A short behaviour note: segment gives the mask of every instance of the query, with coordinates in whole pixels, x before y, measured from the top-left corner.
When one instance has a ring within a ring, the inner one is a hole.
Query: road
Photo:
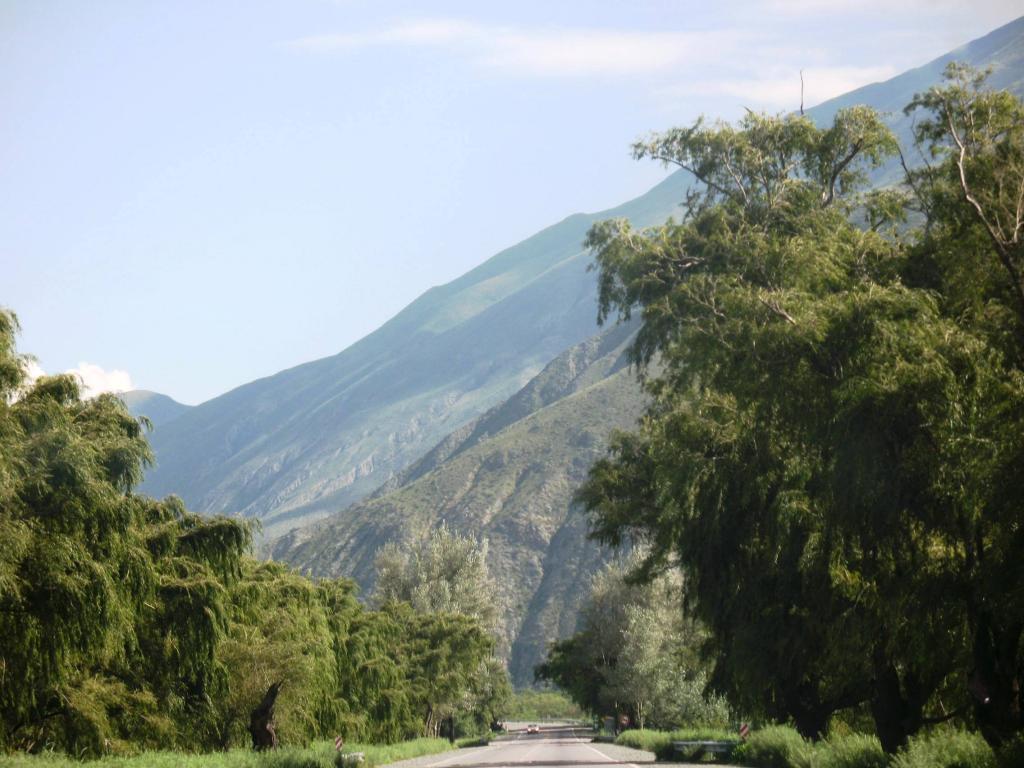
[[[616,761],[590,743],[589,732],[565,727],[544,728],[539,734],[513,733],[484,747],[465,749],[427,764],[424,768],[500,768],[506,766],[526,766],[533,768],[544,766],[570,766],[574,768],[608,768],[612,766],[622,766],[626,768],[637,768],[637,763]]]

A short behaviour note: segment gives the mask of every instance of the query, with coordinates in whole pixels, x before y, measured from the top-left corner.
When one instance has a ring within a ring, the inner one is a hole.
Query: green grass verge
[[[663,731],[648,729],[633,729],[622,732],[615,740],[616,744],[646,751],[653,752],[658,760],[671,761],[675,757],[672,745],[672,741],[697,740],[737,740],[736,734],[730,731],[708,728],[704,729],[697,728],[672,731]]]
[[[307,747],[283,747],[271,752],[257,753],[247,749],[237,749],[221,753],[188,754],[169,751],[147,752],[131,757],[108,757],[86,761],[80,761],[61,754],[52,753],[37,755],[20,754],[0,756],[0,768],[336,768],[341,765],[332,742],[319,742]],[[363,752],[365,756],[364,768],[369,768],[416,757],[448,751],[454,748],[446,739],[432,739],[423,738],[389,745],[345,744],[344,752]]]

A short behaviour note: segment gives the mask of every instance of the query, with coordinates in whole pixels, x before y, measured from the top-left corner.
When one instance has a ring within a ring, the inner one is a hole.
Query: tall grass
[[[954,729],[939,729],[929,733],[912,738],[907,748],[896,755],[892,762],[892,768],[996,768],[997,763],[994,752],[980,735]]]
[[[831,737],[815,746],[812,764],[814,768],[887,768],[889,760],[876,737],[864,734],[852,734]]]
[[[802,738],[793,728],[786,726],[772,726],[753,732],[747,742],[734,751],[733,760],[736,764],[753,768],[997,768],[994,752],[979,735],[951,729],[941,729],[913,737],[906,749],[893,756],[885,755],[876,737],[860,734],[839,736],[813,744]]]
[[[0,768],[340,768],[342,761],[332,742],[319,742],[307,747],[284,747],[269,752],[257,753],[247,749],[237,749],[220,753],[188,754],[173,751],[146,752],[130,757],[107,757],[83,762],[67,756],[53,753],[37,755],[16,754],[0,757]],[[422,738],[390,745],[345,744],[344,753],[363,752],[365,757],[364,767],[369,768],[424,755],[442,752],[454,748],[447,740]]]
[[[747,741],[738,747],[734,754],[734,760],[740,765],[756,768],[814,768],[815,747],[804,739],[795,729],[787,726],[770,726],[751,733]]]
[[[738,737],[733,733],[717,729],[684,729],[672,731],[663,731],[647,729],[633,729],[622,732],[616,739],[615,743],[620,745],[655,753],[658,760],[671,761],[675,756],[672,741],[701,740],[734,740]]]

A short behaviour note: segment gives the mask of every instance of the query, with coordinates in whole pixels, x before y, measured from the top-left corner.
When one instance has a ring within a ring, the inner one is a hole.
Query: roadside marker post
[[[748,723],[741,723],[739,730],[739,735],[742,740],[746,740],[749,735],[750,731],[750,727]]]
[[[343,736],[339,735],[334,738],[334,743],[336,751],[340,751],[342,748],[344,742],[342,737]]]

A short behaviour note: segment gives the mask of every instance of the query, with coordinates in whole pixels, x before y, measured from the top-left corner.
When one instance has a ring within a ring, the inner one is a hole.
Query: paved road
[[[532,768],[544,766],[570,766],[574,768],[607,768],[618,766],[625,768],[637,768],[638,764],[633,762],[621,762],[604,753],[595,745],[590,744],[589,732],[567,728],[545,728],[539,734],[514,733],[485,747],[463,749],[426,764],[422,768],[502,768],[508,766],[526,766]]]

